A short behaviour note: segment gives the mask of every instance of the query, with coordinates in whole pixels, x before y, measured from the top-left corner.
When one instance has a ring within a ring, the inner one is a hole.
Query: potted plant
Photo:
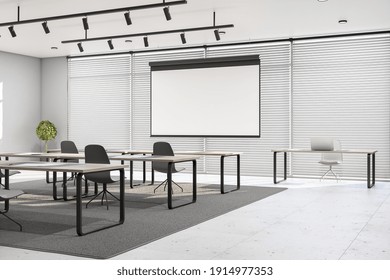
[[[39,139],[45,142],[45,152],[47,152],[47,148],[48,141],[53,139],[55,138],[57,134],[57,130],[54,124],[47,120],[42,120],[38,125],[36,129],[36,134]]]

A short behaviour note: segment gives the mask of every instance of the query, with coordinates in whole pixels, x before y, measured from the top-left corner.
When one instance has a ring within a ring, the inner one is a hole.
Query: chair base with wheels
[[[20,231],[22,231],[22,225],[7,215],[9,208],[7,205],[9,202],[9,200],[17,197],[23,194],[23,191],[17,190],[12,190],[0,189],[0,201],[4,201],[6,203],[6,206],[4,210],[0,210],[0,215],[4,216],[15,224],[18,225]]]

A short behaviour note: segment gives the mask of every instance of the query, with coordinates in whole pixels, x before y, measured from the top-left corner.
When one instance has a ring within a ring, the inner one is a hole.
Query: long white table
[[[87,164],[75,163],[53,162],[26,162],[4,161],[0,161],[0,169],[5,169],[5,189],[9,189],[9,170],[47,171],[50,172],[68,172],[77,174],[76,185],[76,231],[79,236],[85,235],[94,232],[113,227],[121,224],[125,221],[124,201],[125,193],[124,170],[124,166],[120,164]],[[119,170],[120,174],[120,204],[119,219],[118,223],[106,226],[87,232],[83,232],[82,215],[82,178],[84,174],[103,171],[112,171],[114,170]],[[5,206],[7,211],[9,207],[7,200]]]
[[[165,162],[168,164],[167,183],[168,189],[167,194],[168,204],[168,208],[172,209],[184,206],[196,202],[197,196],[196,183],[197,185],[197,168],[196,161],[200,156],[183,155],[167,156],[143,155],[121,155],[119,156],[114,156],[109,159],[113,160],[128,161],[130,162],[130,187],[132,187],[133,181],[133,162],[137,161],[146,162]],[[179,205],[173,206],[172,201],[172,166],[174,163],[187,162],[192,161],[193,173],[193,179],[192,200],[191,202],[185,203]]]
[[[345,149],[329,151],[314,151],[310,149],[294,149],[285,148],[281,149],[272,149],[273,155],[273,167],[274,171],[273,174],[274,184],[276,184],[286,180],[287,178],[287,153],[333,153],[354,154],[363,154],[367,155],[367,187],[372,188],[375,184],[375,155],[377,152],[377,150],[367,149]],[[284,170],[283,179],[278,181],[277,178],[277,153],[284,153]]]
[[[205,156],[216,156],[220,157],[220,190],[222,194],[223,194],[238,190],[240,189],[240,158],[241,154],[240,152],[218,151],[175,151],[175,155],[182,155]],[[224,183],[224,162],[226,157],[236,157],[237,163],[236,180],[237,184],[235,189],[230,190],[226,191]],[[110,150],[107,152],[116,153],[120,153],[123,155],[150,155],[154,154],[152,150],[137,150],[118,149],[114,150]],[[145,160],[143,163],[143,183],[147,182],[146,181],[146,175]],[[154,184],[154,172],[152,168],[151,179],[151,184]]]

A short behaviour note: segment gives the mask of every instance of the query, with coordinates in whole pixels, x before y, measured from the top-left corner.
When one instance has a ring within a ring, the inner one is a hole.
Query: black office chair
[[[119,201],[120,199],[107,190],[107,184],[114,183],[118,181],[111,178],[110,171],[101,171],[103,172],[87,173],[84,175],[85,179],[90,181],[95,182],[95,186],[99,183],[103,184],[103,190],[94,196],[86,205],[86,207],[95,199],[102,194],[101,203],[103,206],[103,201],[105,197],[107,206],[107,210],[109,209],[108,204],[108,200],[107,198],[109,194],[114,198]],[[94,144],[92,145],[87,145],[85,148],[85,163],[92,163],[109,164],[110,162],[109,158],[105,149],[103,146]]]
[[[23,191],[19,190],[12,190],[4,189],[0,189],[0,201],[4,201],[9,203],[9,200],[17,197],[22,194],[23,194]],[[4,209],[6,210],[0,211],[0,214],[4,216],[14,223],[18,225],[19,226],[19,230],[22,231],[22,225],[7,215],[5,214],[7,213],[9,209]]]
[[[172,148],[170,144],[166,142],[155,142],[153,146],[153,155],[170,156],[174,156],[174,153]],[[168,173],[168,163],[164,162],[153,162],[153,170],[159,172],[164,173]],[[166,179],[154,189],[154,194],[158,188],[164,184],[164,191],[165,191],[167,184],[167,179]],[[172,173],[175,173],[183,171],[186,168],[176,169],[175,164],[173,164],[172,167]],[[177,183],[172,180],[172,184],[173,183],[180,188],[183,193],[183,188],[177,184]]]
[[[4,187],[4,184],[2,182],[2,178],[6,176],[5,175],[0,169],[0,185]],[[14,174],[19,174],[20,172],[21,171],[16,171],[10,170],[9,172],[9,176],[16,175]]]
[[[60,145],[61,149],[61,153],[65,153],[78,154],[79,152],[74,142],[69,140],[63,140]],[[72,180],[73,180],[75,184],[75,175],[76,174],[72,173],[71,177],[67,179],[67,181]],[[79,163],[79,160],[77,159],[73,159],[71,160],[67,160],[67,162],[70,162]]]

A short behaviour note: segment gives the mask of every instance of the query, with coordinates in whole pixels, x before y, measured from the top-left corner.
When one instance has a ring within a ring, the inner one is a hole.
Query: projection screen
[[[157,62],[151,62],[151,136],[166,137],[260,137],[260,61],[259,56],[240,56],[233,57]]]

